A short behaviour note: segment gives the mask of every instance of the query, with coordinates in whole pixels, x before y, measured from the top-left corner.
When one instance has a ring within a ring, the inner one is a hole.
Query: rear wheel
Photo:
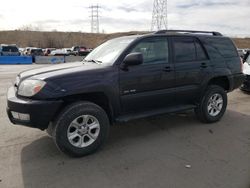
[[[92,153],[96,151],[105,141],[108,135],[109,131],[109,121],[107,115],[103,109],[97,105],[93,103],[89,102],[78,102],[80,103],[75,103],[66,108],[59,116],[55,123],[55,127],[53,131],[53,138],[56,144],[61,151],[71,156],[77,157],[81,157]]]
[[[208,87],[198,106],[195,110],[195,112],[198,118],[199,119],[203,122],[210,123],[212,123],[220,120],[224,114],[227,106],[227,95],[225,91],[222,87],[216,85],[212,85]]]

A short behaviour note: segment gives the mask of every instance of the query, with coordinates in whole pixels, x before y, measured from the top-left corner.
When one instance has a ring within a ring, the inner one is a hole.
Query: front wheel
[[[76,157],[81,157],[92,153],[96,151],[105,141],[108,135],[109,131],[109,120],[104,110],[99,106],[93,103],[89,102],[78,102],[80,103],[75,103],[67,107],[59,116],[55,123],[55,127],[53,131],[53,138],[56,144],[61,151],[71,156]]]
[[[208,87],[200,102],[198,106],[195,110],[195,112],[198,118],[199,119],[203,122],[208,123],[212,123],[220,120],[224,114],[227,106],[227,96],[226,91],[221,87],[216,85],[212,85]]]

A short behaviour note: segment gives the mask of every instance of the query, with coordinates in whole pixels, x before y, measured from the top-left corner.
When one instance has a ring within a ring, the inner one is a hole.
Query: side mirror
[[[142,53],[131,53],[127,55],[124,60],[123,63],[125,66],[126,67],[130,66],[139,65],[143,63],[143,57]]]

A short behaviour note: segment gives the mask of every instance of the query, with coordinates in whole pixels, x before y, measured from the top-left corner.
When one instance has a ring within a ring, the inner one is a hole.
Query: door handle
[[[166,72],[171,72],[172,71],[171,67],[168,66],[164,68],[163,71]]]
[[[208,67],[206,63],[201,63],[201,66],[199,67],[203,68],[207,68]]]

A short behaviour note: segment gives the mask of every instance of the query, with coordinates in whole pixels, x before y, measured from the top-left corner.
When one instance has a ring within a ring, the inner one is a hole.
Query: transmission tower
[[[168,28],[167,17],[167,0],[154,0],[153,7],[152,20],[151,27],[151,31],[158,30],[166,29]]]
[[[92,5],[91,7],[90,5],[91,13],[91,17],[90,15],[91,19],[91,33],[99,33],[99,10],[100,6],[98,5]]]

